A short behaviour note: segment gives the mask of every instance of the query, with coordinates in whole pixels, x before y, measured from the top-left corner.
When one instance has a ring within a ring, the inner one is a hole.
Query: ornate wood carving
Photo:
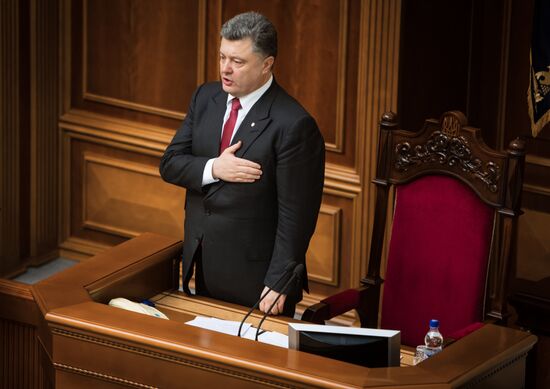
[[[474,156],[466,138],[462,136],[447,135],[442,131],[434,131],[427,141],[423,144],[412,145],[411,142],[403,142],[396,145],[395,154],[395,168],[399,171],[406,171],[412,166],[416,166],[428,163],[437,163],[450,166],[456,166],[463,171],[468,173],[485,183],[491,192],[495,193],[498,189],[498,185],[501,175],[501,167],[496,163],[492,161],[483,162],[482,160]],[[456,133],[456,128],[451,133]]]

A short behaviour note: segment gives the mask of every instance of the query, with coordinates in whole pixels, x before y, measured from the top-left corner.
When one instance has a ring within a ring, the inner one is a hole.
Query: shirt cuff
[[[219,179],[213,178],[212,171],[213,161],[214,163],[215,158],[213,158],[208,160],[205,166],[203,173],[202,182],[202,186],[205,186],[219,181]]]

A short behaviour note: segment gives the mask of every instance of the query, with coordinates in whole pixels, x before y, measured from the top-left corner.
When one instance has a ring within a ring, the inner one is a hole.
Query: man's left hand
[[[277,292],[273,290],[270,290],[265,298],[260,302],[259,308],[262,312],[267,313],[273,315],[278,315],[283,313],[284,303],[286,299],[286,295]],[[279,295],[280,296],[276,303],[273,307],[269,313],[267,311],[272,304]],[[262,296],[270,289],[266,286],[260,295]]]

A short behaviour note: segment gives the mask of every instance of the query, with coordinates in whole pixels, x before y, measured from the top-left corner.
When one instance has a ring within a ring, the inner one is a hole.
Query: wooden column
[[[0,259],[0,275],[4,275],[18,265],[20,254],[20,247],[21,190],[21,139],[23,123],[21,102],[23,85],[22,76],[21,36],[20,27],[22,4],[17,0],[8,0],[0,2],[0,87],[1,93],[0,116]]]
[[[59,153],[59,133],[57,123],[59,115],[59,26],[59,0],[32,0],[30,9],[31,25],[30,49],[31,71],[31,105],[30,138],[31,151],[30,156],[31,169],[30,184],[30,254],[34,262],[41,262],[57,256],[58,233]]]

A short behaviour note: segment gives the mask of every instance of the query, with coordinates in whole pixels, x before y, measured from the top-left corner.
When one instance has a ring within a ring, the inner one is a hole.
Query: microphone
[[[245,321],[250,315],[259,305],[267,295],[272,289],[273,288],[268,288],[268,289],[260,298],[250,309],[244,317],[241,322],[239,327],[237,336],[241,337],[241,331]],[[273,287],[277,287],[279,284],[288,273],[295,267],[296,267],[296,262],[293,261],[288,263],[285,267],[283,272],[280,277],[276,281]]]
[[[259,324],[256,333],[255,338],[256,342],[260,333],[260,329],[263,323],[279,299],[282,294],[286,294],[292,282],[301,279],[302,274],[304,269],[304,264],[298,264],[295,268],[292,275],[284,285],[279,294],[270,306],[268,310],[264,314]]]

